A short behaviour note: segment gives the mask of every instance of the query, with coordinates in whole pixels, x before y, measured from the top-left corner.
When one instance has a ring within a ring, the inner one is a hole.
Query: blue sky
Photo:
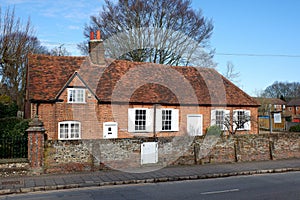
[[[299,34],[300,30],[300,0],[295,0],[193,0],[192,4],[195,9],[202,9],[203,15],[208,18],[212,19],[214,26],[214,31],[211,40],[211,46],[216,49],[216,54],[214,59],[218,64],[217,71],[224,72],[228,61],[232,62],[235,67],[236,71],[240,73],[238,86],[245,90],[249,95],[256,95],[258,91],[262,90],[276,81],[300,81],[300,38]],[[50,48],[63,44],[74,55],[79,55],[79,51],[76,48],[76,44],[84,40],[83,33],[83,27],[85,23],[89,23],[89,16],[97,14],[100,10],[104,0],[1,0],[2,11],[8,6],[15,6],[16,12],[16,16],[21,17],[25,22],[30,16],[32,24],[35,28],[37,36],[42,44]],[[235,54],[233,55],[223,55],[225,54]]]

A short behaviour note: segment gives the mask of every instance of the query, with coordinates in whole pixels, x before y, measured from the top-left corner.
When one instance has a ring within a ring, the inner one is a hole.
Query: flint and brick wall
[[[256,161],[277,159],[300,158],[300,133],[279,133],[281,134],[244,135],[240,135],[228,137],[227,136],[219,138],[202,136],[198,137],[173,137],[157,138],[158,146],[158,165],[162,166],[177,165],[188,165],[195,164],[218,163]],[[56,141],[58,140],[47,141],[45,147],[45,158],[44,171],[47,173],[61,173],[77,171],[86,171],[97,170],[107,168],[122,170],[132,169],[141,167],[140,161],[141,155],[141,143],[154,140],[150,139],[133,138],[129,139],[107,139],[68,141]]]

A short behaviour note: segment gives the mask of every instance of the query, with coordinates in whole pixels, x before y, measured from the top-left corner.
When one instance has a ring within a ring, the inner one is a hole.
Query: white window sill
[[[69,138],[71,139],[67,138],[59,138],[58,140],[62,141],[65,140],[81,140],[81,138]]]
[[[155,132],[178,132],[180,131],[170,130],[158,130]]]

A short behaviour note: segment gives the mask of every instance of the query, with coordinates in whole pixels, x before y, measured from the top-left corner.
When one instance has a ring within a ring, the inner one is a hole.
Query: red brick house
[[[292,117],[292,121],[295,122],[300,122],[300,99],[292,99],[292,100],[288,102],[287,107],[287,111],[290,115]]]
[[[28,118],[38,115],[44,124],[48,138],[52,140],[116,138],[130,138],[136,136],[150,137],[155,136],[159,137],[185,135],[203,135],[208,127],[215,124],[226,132],[223,122],[226,114],[241,120],[248,115],[253,119],[257,119],[259,103],[221,75],[214,69],[208,68],[168,66],[156,64],[104,59],[102,40],[97,32],[97,39],[91,38],[90,45],[90,55],[85,57],[30,55],[27,73],[26,104],[25,114]],[[258,128],[256,120],[252,120],[237,129],[239,133],[258,133]]]
[[[260,104],[259,111],[259,115],[265,116],[263,115],[269,115],[269,112],[280,112],[284,114],[285,112],[287,103],[284,101],[278,98],[268,98],[258,97],[254,97]]]

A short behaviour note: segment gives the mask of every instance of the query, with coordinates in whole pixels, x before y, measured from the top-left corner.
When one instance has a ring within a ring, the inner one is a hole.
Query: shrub
[[[10,117],[14,117],[17,116],[18,107],[17,104],[13,103],[9,104],[5,104],[0,102],[0,118]]]
[[[28,127],[29,120],[25,120],[21,118],[13,117],[9,117],[11,118],[1,118],[0,121],[0,136],[11,136],[24,135],[26,130]]]
[[[217,137],[221,136],[222,132],[220,128],[216,125],[214,125],[209,127],[208,127],[206,131],[206,134],[209,136],[217,136]]]
[[[21,118],[14,117],[11,117],[7,118],[0,118],[0,159],[24,158],[28,157],[27,156],[27,143],[28,143],[26,130],[28,127],[29,120],[25,120]]]
[[[291,132],[300,132],[300,124],[299,124],[295,126],[293,126],[288,130]]]

